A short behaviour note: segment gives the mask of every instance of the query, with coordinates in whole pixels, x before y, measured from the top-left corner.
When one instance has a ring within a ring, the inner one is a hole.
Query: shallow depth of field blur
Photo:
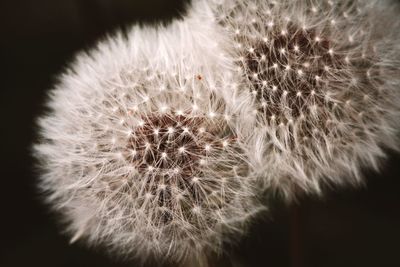
[[[106,34],[134,23],[166,23],[184,13],[186,1],[168,0],[0,0],[0,61],[1,66],[0,115],[1,121],[0,218],[1,230],[0,267],[39,266],[114,266],[139,266],[132,262],[123,262],[107,257],[100,249],[90,249],[79,243],[69,246],[69,239],[61,234],[57,219],[42,203],[34,184],[37,176],[33,170],[33,161],[30,155],[30,146],[36,137],[34,120],[43,110],[46,92],[52,88],[57,76],[78,51],[87,50]],[[227,258],[233,259],[245,267],[271,266],[276,267],[351,267],[400,266],[399,250],[400,230],[400,155],[390,154],[390,158],[383,166],[381,174],[368,171],[365,188],[342,190],[328,190],[325,199],[302,198],[299,205],[288,207],[276,200],[272,200],[270,217],[262,218],[255,222],[248,235],[235,246],[227,248],[229,255],[223,255],[215,261],[215,266],[229,266]],[[154,263],[147,266],[160,266]]]

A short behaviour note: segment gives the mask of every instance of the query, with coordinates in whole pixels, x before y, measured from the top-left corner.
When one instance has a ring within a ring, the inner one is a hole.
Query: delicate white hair
[[[41,168],[40,186],[51,206],[61,214],[74,241],[81,238],[92,244],[102,244],[119,255],[134,256],[144,261],[151,256],[192,265],[205,264],[204,255],[219,250],[223,242],[244,233],[250,218],[263,209],[257,200],[259,181],[263,190],[280,193],[289,201],[302,192],[320,194],[322,185],[361,184],[361,168],[365,166],[378,169],[380,161],[386,156],[385,149],[397,149],[400,108],[400,44],[399,21],[395,16],[397,11],[392,1],[361,0],[327,1],[305,0],[281,1],[195,0],[189,14],[182,20],[154,28],[134,26],[127,34],[119,33],[107,38],[89,53],[81,53],[60,79],[48,102],[48,113],[39,119],[40,141],[33,147]]]
[[[203,7],[198,14],[195,7],[184,20],[156,28],[134,26],[126,35],[119,33],[99,43],[97,48],[87,53],[81,53],[62,76],[56,88],[50,92],[47,115],[41,117],[39,121],[41,139],[34,147],[34,152],[40,163],[41,172],[40,186],[46,193],[47,200],[63,217],[73,241],[85,238],[89,244],[102,244],[118,254],[129,256],[134,255],[143,260],[151,256],[177,262],[187,260],[201,262],[202,255],[210,251],[217,251],[233,231],[237,236],[244,232],[246,224],[251,216],[263,209],[256,200],[253,170],[234,126],[249,105],[241,95],[219,89],[233,86],[230,69],[234,66],[229,56],[218,47],[225,42],[211,19],[204,19],[206,12]]]
[[[398,149],[398,135],[400,108],[400,38],[398,13],[400,9],[391,1],[358,0],[331,1],[301,0],[286,1],[264,0],[244,1],[234,0],[210,0],[210,5],[214,9],[217,19],[230,39],[230,45],[224,49],[236,52],[237,76],[242,82],[238,89],[249,92],[253,101],[253,112],[249,113],[247,121],[254,120],[255,126],[249,128],[253,133],[242,133],[243,137],[252,134],[249,142],[254,146],[252,158],[266,189],[281,193],[286,199],[293,199],[299,192],[320,193],[323,185],[359,184],[363,181],[361,173],[362,166],[378,169],[381,159],[386,157],[385,149]]]

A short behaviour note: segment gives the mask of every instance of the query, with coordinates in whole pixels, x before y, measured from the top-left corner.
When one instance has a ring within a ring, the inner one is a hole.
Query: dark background
[[[133,262],[118,262],[106,256],[102,251],[88,248],[81,244],[68,245],[68,238],[62,235],[54,217],[41,202],[35,186],[36,175],[32,167],[33,163],[29,149],[35,137],[34,119],[42,112],[46,93],[53,85],[56,77],[79,50],[88,49],[100,38],[117,28],[137,22],[155,23],[170,20],[185,11],[183,2],[175,0],[0,0],[0,146],[0,267],[39,266],[138,266]],[[250,230],[250,234],[230,250],[230,254],[219,259],[215,266],[229,266],[227,258],[234,258],[245,266],[302,267],[353,267],[400,266],[400,155],[391,154],[381,174],[367,172],[367,186],[360,189],[330,191],[324,199],[303,198],[297,207],[287,207],[278,203],[273,205],[273,218],[261,218]]]

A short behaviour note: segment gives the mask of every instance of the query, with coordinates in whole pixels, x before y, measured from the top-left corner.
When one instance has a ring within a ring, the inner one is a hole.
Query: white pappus
[[[91,245],[103,245],[116,254],[129,257],[133,255],[144,261],[150,257],[178,262],[190,261],[199,265],[207,251],[218,251],[223,242],[244,232],[250,217],[263,209],[256,200],[253,175],[239,138],[233,126],[247,105],[245,99],[230,93],[228,98],[220,88],[234,86],[230,71],[223,71],[232,68],[232,61],[218,47],[224,37],[214,33],[217,27],[212,20],[208,21],[202,17],[205,13],[204,9],[198,15],[194,10],[183,20],[174,22],[168,26],[150,27],[134,27],[125,35],[117,34],[99,43],[98,47],[90,52],[80,54],[66,72],[62,75],[56,88],[50,92],[47,114],[39,119],[40,139],[34,147],[34,152],[39,161],[41,170],[40,187],[46,194],[47,202],[61,214],[72,240],[84,239]]]
[[[209,2],[219,23],[230,40],[227,50],[234,51],[237,68],[236,75],[241,82],[237,89],[249,92],[253,101],[253,112],[249,113],[247,122],[253,116],[256,131],[242,135],[252,134],[253,162],[267,190],[280,193],[287,199],[294,199],[298,193],[321,193],[322,185],[357,185],[363,182],[361,171],[362,167],[379,168],[381,160],[386,157],[386,149],[398,149],[398,133],[400,114],[400,40],[398,12],[398,4],[392,1],[356,0],[332,1],[300,0],[286,1],[262,0],[258,1],[217,0]]]

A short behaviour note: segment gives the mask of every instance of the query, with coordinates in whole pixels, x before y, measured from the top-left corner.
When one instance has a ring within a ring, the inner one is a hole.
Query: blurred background
[[[62,235],[55,218],[41,202],[41,198],[35,187],[36,176],[29,148],[35,139],[35,118],[42,113],[46,94],[55,82],[58,75],[79,50],[87,50],[106,34],[135,23],[166,23],[185,13],[185,2],[176,0],[0,0],[0,138],[1,142],[0,165],[0,267],[38,266],[97,266],[139,266],[134,262],[124,262],[109,258],[102,250],[86,248],[83,244],[68,245],[69,239]],[[330,190],[324,199],[302,198],[299,205],[288,207],[275,200],[272,206],[272,217],[260,218],[251,228],[249,234],[236,245],[227,249],[227,253],[216,260],[215,266],[230,266],[228,259],[233,259],[242,266],[305,267],[353,267],[400,266],[400,155],[391,154],[381,173],[367,173],[367,184],[364,188],[345,190]]]

